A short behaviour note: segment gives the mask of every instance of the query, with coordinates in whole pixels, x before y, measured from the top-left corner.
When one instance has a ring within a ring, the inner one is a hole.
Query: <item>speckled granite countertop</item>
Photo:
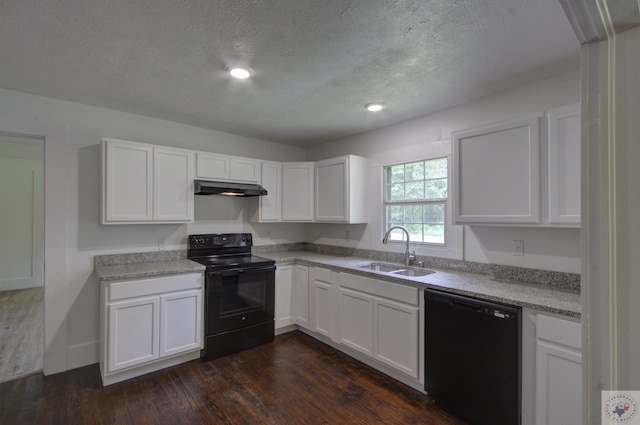
[[[581,303],[579,290],[541,284],[499,279],[488,275],[439,269],[429,266],[435,273],[420,277],[401,276],[360,268],[364,264],[380,261],[362,257],[345,255],[336,256],[306,251],[257,252],[257,255],[275,260],[279,264],[296,263],[329,268],[336,271],[350,273],[417,287],[435,289],[482,299],[545,311],[578,318],[581,314]],[[186,259],[186,250],[181,250],[95,256],[95,269],[100,281],[111,281],[206,270],[204,265]]]
[[[182,260],[162,261],[139,263],[126,264],[103,266],[96,266],[95,269],[98,276],[101,281],[110,281],[126,279],[131,279],[148,277],[161,275],[203,271],[207,267],[190,260],[184,259]]]
[[[113,281],[118,280],[142,278],[161,275],[203,271],[207,268],[203,265],[187,259],[186,258],[186,251],[177,250],[175,251],[162,251],[138,253],[105,255],[96,256],[94,259],[95,270],[100,281]]]
[[[504,281],[498,280],[490,276],[459,272],[443,271],[431,268],[435,273],[420,277],[395,276],[388,273],[359,268],[361,265],[377,261],[365,258],[323,255],[305,251],[286,251],[282,252],[259,253],[261,256],[272,259],[281,264],[294,262],[306,265],[324,267],[337,271],[344,272],[381,279],[387,281],[424,288],[435,289],[492,301],[505,303],[577,318],[581,317],[581,303],[579,291],[563,289],[540,284]]]

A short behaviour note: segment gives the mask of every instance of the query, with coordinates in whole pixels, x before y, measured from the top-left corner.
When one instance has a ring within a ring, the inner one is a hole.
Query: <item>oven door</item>
[[[205,307],[205,333],[209,335],[215,333],[239,328],[274,320],[275,289],[275,265],[257,267],[249,267],[220,271],[208,271],[205,286],[206,290]]]

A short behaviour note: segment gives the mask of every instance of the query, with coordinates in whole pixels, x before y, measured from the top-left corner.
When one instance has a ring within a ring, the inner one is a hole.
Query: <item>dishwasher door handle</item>
[[[483,306],[472,303],[469,303],[455,299],[451,299],[451,305],[458,308],[476,312],[479,313],[483,311]]]

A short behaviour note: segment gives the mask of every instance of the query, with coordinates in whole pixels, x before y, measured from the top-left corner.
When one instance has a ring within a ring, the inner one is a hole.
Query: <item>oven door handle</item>
[[[247,273],[267,272],[270,271],[275,270],[275,266],[271,265],[271,266],[254,267],[244,268],[239,268],[231,269],[220,271],[211,271],[207,273],[209,274],[219,276],[229,276]]]

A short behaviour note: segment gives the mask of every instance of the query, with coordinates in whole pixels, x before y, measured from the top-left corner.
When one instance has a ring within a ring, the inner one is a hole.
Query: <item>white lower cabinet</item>
[[[199,288],[193,290],[183,291],[160,296],[160,357],[165,357],[193,350],[199,350],[202,345],[202,292]]]
[[[299,326],[306,329],[310,329],[309,310],[309,267],[304,265],[295,265],[295,278],[293,282],[292,295],[293,293],[293,307],[294,323]]]
[[[375,333],[375,344],[374,351],[376,359],[401,372],[415,379],[419,379],[419,349],[418,345],[420,340],[419,329],[419,307],[400,303],[376,297],[374,301]]]
[[[338,297],[337,331],[339,343],[362,353],[392,369],[403,374],[418,382],[420,378],[421,329],[420,324],[420,292],[417,288],[356,275],[340,273]]]
[[[340,343],[371,356],[373,355],[374,333],[374,296],[343,288],[339,288],[339,322],[338,326],[339,334],[338,338]]]
[[[295,319],[293,313],[292,297],[293,293],[294,265],[285,265],[283,266],[278,266],[276,271],[275,292],[275,329],[279,329],[291,325],[295,323]]]
[[[539,313],[536,318],[536,340],[535,425],[557,424],[570,425],[574,424],[578,425],[582,424],[582,390],[581,345],[581,324],[575,321]]]
[[[130,301],[115,302],[108,305],[109,328],[108,353],[108,371],[112,372],[155,360],[159,358],[159,319],[160,301],[158,296],[137,298]]]
[[[202,347],[203,300],[202,296],[203,276],[201,272],[108,282],[101,283],[101,358],[100,362],[103,384],[107,385],[199,357],[199,352]]]
[[[332,284],[332,270],[316,267],[310,269],[310,302],[311,324],[312,330],[324,336],[332,339],[334,336],[334,306]]]

